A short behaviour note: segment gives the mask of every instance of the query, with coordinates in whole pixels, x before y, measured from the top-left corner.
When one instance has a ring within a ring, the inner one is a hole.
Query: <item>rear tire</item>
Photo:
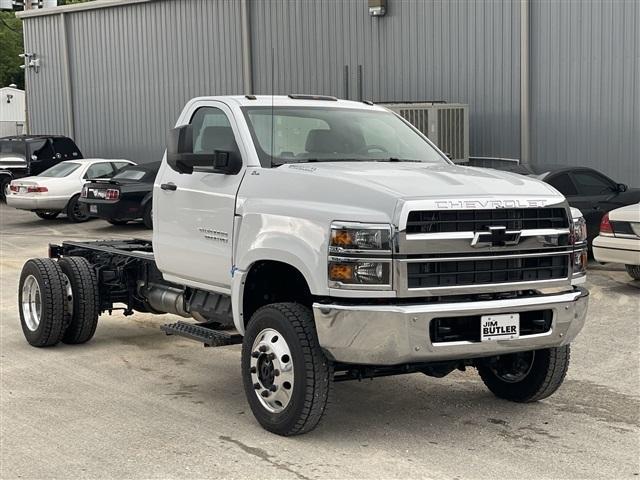
[[[295,303],[278,303],[262,307],[254,313],[247,327],[243,341],[241,370],[246,397],[254,416],[265,429],[279,435],[288,436],[306,433],[316,427],[325,412],[333,382],[333,365],[324,355],[319,345],[312,312],[306,307]]]
[[[25,263],[20,277],[18,294],[19,314],[23,332],[26,339],[31,346],[40,347],[53,346],[59,342],[64,332],[69,319],[68,317],[69,307],[66,297],[68,290],[64,282],[68,282],[58,264],[53,259],[30,259]]]
[[[128,223],[128,220],[112,219],[107,219],[107,222],[115,226],[120,226],[124,225]]]
[[[88,221],[90,217],[88,211],[88,207],[84,204],[78,201],[81,195],[77,194],[70,199],[66,209],[66,213],[68,218],[71,222],[78,223]]]
[[[60,212],[59,212],[39,211],[41,212],[35,212],[38,217],[45,220],[51,220],[56,218],[59,216]]]
[[[566,345],[561,347],[511,354],[485,359],[476,366],[481,378],[490,391],[499,398],[521,403],[534,402],[549,397],[560,387],[566,375],[570,359],[570,346]]]
[[[143,214],[143,223],[145,227],[149,229],[153,229],[152,210],[152,206],[151,202],[148,202],[145,206]]]
[[[628,274],[635,280],[640,280],[640,265],[625,265]]]
[[[58,263],[62,271],[68,278],[71,284],[72,300],[72,306],[69,324],[62,338],[63,342],[69,344],[79,344],[87,342],[94,336],[98,321],[100,305],[99,300],[99,289],[95,271],[89,262],[84,257],[63,257]]]
[[[11,178],[6,176],[2,176],[4,177],[0,177],[0,201],[5,203],[6,199],[6,191],[11,181]]]

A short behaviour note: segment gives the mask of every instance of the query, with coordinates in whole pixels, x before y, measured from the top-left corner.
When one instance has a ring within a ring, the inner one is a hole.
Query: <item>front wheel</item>
[[[626,270],[629,275],[634,279],[636,280],[640,280],[640,265],[625,265]]]
[[[245,393],[252,412],[260,424],[268,431],[285,436],[305,433],[316,427],[325,412],[333,380],[333,366],[323,353],[319,345],[312,313],[306,306],[293,303],[277,303],[260,308],[252,317],[245,333],[242,349],[242,374]]]
[[[481,378],[490,391],[499,398],[522,403],[534,402],[549,397],[560,387],[566,375],[570,359],[570,345],[560,347],[516,353],[484,359],[476,365]]]
[[[60,213],[61,212],[55,211],[39,211],[34,213],[41,219],[50,220],[57,218]]]

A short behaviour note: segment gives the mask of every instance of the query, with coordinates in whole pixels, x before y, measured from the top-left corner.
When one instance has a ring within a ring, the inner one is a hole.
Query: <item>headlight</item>
[[[365,287],[380,289],[391,286],[391,261],[377,261],[373,259],[339,258],[330,257],[328,265],[329,286],[338,288],[342,287],[367,288]]]
[[[579,244],[583,243],[587,241],[587,227],[586,222],[580,210],[571,206],[571,215],[572,219],[571,228],[570,243],[574,244]]]
[[[390,290],[392,286],[391,270],[392,236],[391,226],[386,224],[369,224],[345,222],[334,222],[331,226],[329,243],[328,272],[328,279],[330,288],[385,290]]]
[[[331,233],[329,245],[329,253],[357,253],[361,252],[382,253],[391,253],[391,227],[387,225],[361,224],[354,223],[336,222],[331,225]]]

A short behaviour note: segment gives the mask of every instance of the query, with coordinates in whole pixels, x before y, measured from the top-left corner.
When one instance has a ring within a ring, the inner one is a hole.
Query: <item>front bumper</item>
[[[467,302],[408,305],[347,305],[314,303],[313,308],[319,343],[329,358],[338,362],[372,365],[387,365],[484,357],[523,351],[560,346],[570,343],[583,327],[587,311],[588,291],[578,287],[572,291],[556,294],[511,299]],[[435,318],[502,313],[516,313],[549,308],[553,313],[551,329],[546,333],[522,336],[514,340],[475,342],[468,341],[432,343],[429,334],[429,322]]]

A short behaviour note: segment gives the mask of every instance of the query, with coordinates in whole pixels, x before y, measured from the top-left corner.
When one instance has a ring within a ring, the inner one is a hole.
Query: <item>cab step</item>
[[[214,322],[210,323],[202,323],[196,324],[179,321],[171,324],[166,324],[160,327],[167,335],[176,335],[188,338],[203,343],[205,347],[214,347],[239,344],[242,343],[242,337],[240,334],[214,329],[220,325]]]

